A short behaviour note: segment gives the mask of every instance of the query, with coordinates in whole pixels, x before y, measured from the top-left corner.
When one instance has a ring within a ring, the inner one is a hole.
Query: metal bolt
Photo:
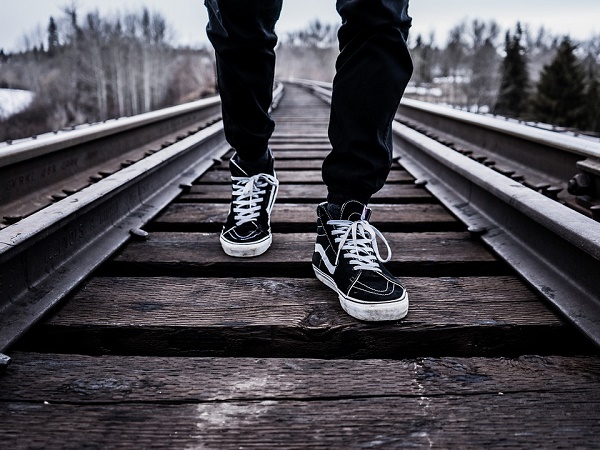
[[[600,205],[595,205],[590,208],[592,215],[592,217],[595,221],[600,222]]]
[[[414,181],[414,185],[418,187],[423,187],[427,185],[428,183],[428,181],[424,179],[417,179]]]
[[[568,183],[568,192],[573,195],[579,196],[586,195],[593,195],[593,182],[590,176],[586,173],[577,173]]]

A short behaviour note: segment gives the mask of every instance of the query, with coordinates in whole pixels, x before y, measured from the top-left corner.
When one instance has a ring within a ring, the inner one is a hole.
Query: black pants
[[[390,170],[392,159],[392,135],[391,124],[404,90],[412,73],[412,63],[406,44],[411,19],[408,15],[408,0],[337,0],[337,9],[343,22],[338,34],[340,51],[336,64],[329,129],[329,136],[333,149],[323,163],[323,179],[328,188],[328,201],[340,204],[347,200],[354,199],[366,203],[384,184]],[[271,102],[275,60],[274,48],[277,42],[274,27],[280,15],[282,0],[205,0],[209,15],[207,34],[216,51],[218,80],[222,103],[226,138],[242,159],[255,160],[264,155],[275,124],[267,112]]]

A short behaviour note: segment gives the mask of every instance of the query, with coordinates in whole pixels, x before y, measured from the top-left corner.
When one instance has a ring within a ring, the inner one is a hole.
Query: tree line
[[[0,50],[0,87],[27,89],[36,92],[34,103],[26,110],[0,122],[0,140],[16,139],[80,124],[133,115],[192,100],[214,93],[214,73],[212,53],[205,49],[175,48],[170,42],[170,28],[161,14],[144,9],[137,13],[111,17],[102,17],[96,12],[88,13],[81,20],[75,7],[64,9],[63,17],[49,19],[45,37],[39,33],[25,38],[26,50],[15,54],[6,54]]]
[[[509,30],[504,35],[504,42],[500,42],[500,29],[494,22],[484,23],[475,19],[471,24],[462,23],[453,28],[444,48],[436,47],[432,35],[427,43],[418,35],[412,50],[415,65],[414,84],[428,86],[436,84],[444,88],[440,101],[472,110],[487,112],[529,121],[536,121],[558,126],[600,133],[600,119],[598,97],[600,78],[600,34],[585,41],[576,43],[567,36],[560,37],[551,35],[543,27],[535,32],[517,22],[514,31]]]
[[[14,54],[6,54],[0,49],[0,87],[29,89],[36,93],[34,103],[26,110],[0,122],[0,141],[30,136],[79,124],[132,115],[196,99],[215,92],[214,53],[206,49],[176,48],[171,42],[169,26],[161,15],[144,9],[139,12],[122,16],[102,17],[95,11],[80,18],[75,7],[69,7],[60,18],[50,18],[46,29],[27,39],[27,50]],[[582,42],[552,35],[542,28],[535,32],[521,24],[504,33],[496,23],[475,20],[469,23],[463,22],[453,27],[443,45],[438,45],[434,34],[410,36],[409,43],[415,69],[407,95],[481,112],[485,112],[583,130],[600,132],[600,115],[598,101],[600,70],[600,34]],[[326,81],[334,79],[338,26],[314,20],[303,29],[286,34],[277,47],[276,76],[280,78],[305,78]]]
[[[476,112],[493,113],[525,120],[543,122],[555,125],[600,133],[600,124],[598,95],[600,74],[600,34],[577,44],[567,37],[554,36],[542,27],[535,31],[517,24],[514,31],[510,30],[504,33],[497,23],[474,20],[469,23],[463,21],[452,28],[444,44],[437,44],[435,34],[409,36],[409,44],[414,65],[414,72],[406,95],[429,101],[447,104]],[[334,75],[334,63],[337,56],[337,27],[321,23],[317,20],[312,22],[305,29],[289,33],[278,48],[278,76],[283,78],[292,77],[331,81]]]
[[[507,32],[505,39],[505,57],[502,63],[502,77],[494,112],[503,115],[522,119],[542,122],[563,127],[600,132],[600,107],[598,97],[600,90],[600,36],[578,46],[567,36],[552,42],[553,56],[549,63],[544,65],[537,81],[533,80],[527,67],[535,55],[526,44],[521,27],[518,23],[514,33]]]

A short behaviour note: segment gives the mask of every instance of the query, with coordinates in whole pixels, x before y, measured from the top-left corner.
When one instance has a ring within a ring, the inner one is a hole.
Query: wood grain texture
[[[96,356],[15,352],[12,356],[13,362],[4,376],[0,376],[0,402],[38,401],[79,403],[138,402],[205,402],[279,399],[316,400],[326,398],[330,400],[366,397],[397,397],[502,394],[563,392],[578,395],[600,389],[600,357],[523,356],[516,358],[421,358],[401,360],[341,360],[266,358],[196,358],[117,356]]]
[[[153,232],[147,241],[130,243],[113,259],[111,272],[132,274],[190,276],[230,276],[234,273],[242,273],[246,276],[313,276],[311,262],[314,246],[315,233],[294,233],[274,234],[272,247],[264,254],[251,259],[229,257],[221,249],[218,233],[170,232]],[[396,275],[429,276],[500,274],[507,273],[507,267],[478,242],[470,238],[469,233],[459,232],[385,233],[392,252],[392,259],[385,266]],[[386,256],[384,247],[382,256]]]
[[[410,203],[430,203],[434,202],[434,198],[425,189],[411,185],[397,184],[389,184],[384,187],[372,197],[371,203],[397,203],[401,204]],[[325,200],[327,193],[325,186],[310,184],[306,185],[294,184],[284,184],[280,186],[277,198],[278,201],[287,203],[296,202],[304,202],[317,203]],[[213,202],[217,201],[226,202],[230,202],[231,198],[231,185],[193,185],[189,193],[181,195],[177,201],[190,202]]]
[[[406,232],[413,231],[461,231],[466,228],[440,205],[430,204],[406,204],[402,205],[374,205],[371,223],[381,231],[401,231]],[[146,230],[179,231],[220,231],[225,221],[230,206],[222,203],[176,203],[170,205],[144,229]],[[317,204],[300,204],[276,203],[271,218],[272,232],[314,232],[316,228],[316,212]]]
[[[28,334],[20,345],[20,349],[100,354],[105,353],[152,355],[354,358],[401,358],[423,356],[507,356],[523,354],[559,354],[572,351],[573,345],[583,352],[591,351],[585,340],[546,307],[516,279],[510,277],[444,278],[404,278],[412,300],[408,317],[399,322],[371,323],[356,321],[343,312],[334,293],[315,279],[233,278],[190,278],[160,277],[140,278],[96,277],[89,282],[46,321]]]
[[[1,438],[6,448],[41,448],[49,446],[72,448],[92,447],[97,448],[221,448],[228,449],[251,448],[279,448],[294,449],[317,448],[409,448],[413,447],[442,448],[597,448],[599,427],[597,412],[600,407],[598,390],[580,393],[521,393],[517,395],[488,394],[469,396],[355,398],[337,401],[319,400],[306,402],[295,400],[277,400],[175,404],[143,404],[87,405],[11,403],[0,404]]]
[[[305,151],[321,150],[326,151],[331,151],[332,147],[330,143],[291,143],[288,142],[284,143],[270,143],[269,147],[270,147],[276,157],[281,153],[286,152],[296,152],[301,153]]]

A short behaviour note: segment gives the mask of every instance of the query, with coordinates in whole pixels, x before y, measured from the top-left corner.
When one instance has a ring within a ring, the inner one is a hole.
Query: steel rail
[[[402,165],[451,211],[502,258],[510,264],[527,282],[595,343],[600,346],[600,245],[600,223],[593,220],[501,174],[398,122],[393,122],[394,156],[400,158]],[[330,91],[322,86],[303,81],[298,83],[309,88],[323,98],[330,98]]]
[[[521,182],[532,189],[537,190],[554,199],[559,199],[580,212],[600,221],[600,143],[594,140],[555,132],[509,120],[457,110],[444,106],[403,98],[398,109],[397,120],[488,166],[501,173]],[[316,95],[327,98],[331,95],[332,83],[299,80],[298,83],[310,87]]]
[[[403,99],[399,107],[397,119],[412,128],[425,127],[443,143],[448,140],[451,146],[467,154],[476,153],[475,158],[497,170],[521,181],[528,186],[547,194],[553,198],[558,198],[581,212],[600,220],[600,215],[597,210],[600,204],[600,143],[592,140],[542,129],[508,120],[463,111],[410,99]]]
[[[0,167],[2,167],[26,160],[30,160],[51,153],[109,136],[144,126],[151,125],[174,118],[180,118],[188,114],[207,110],[207,108],[220,106],[220,99],[217,95],[209,98],[142,114],[113,120],[83,129],[69,131],[59,135],[51,135],[44,138],[17,143],[0,149]],[[212,112],[217,112],[213,108]]]
[[[81,191],[26,218],[0,232],[0,351],[4,350],[43,314],[60,300],[131,236],[130,231],[139,229],[182,191],[182,184],[190,183],[213,164],[213,159],[224,155],[229,149],[224,140],[220,122],[98,182]]]
[[[190,183],[212,166],[215,158],[221,158],[230,148],[224,137],[222,120],[128,167],[0,231],[0,351],[4,351],[46,312],[69,293],[88,275],[129,239],[146,237],[141,228],[179,194],[189,188]],[[277,104],[283,94],[283,85],[277,84],[273,94],[273,105]],[[100,131],[95,137],[100,137],[104,131]]]
[[[541,144],[546,147],[554,148],[584,157],[600,158],[600,146],[597,142],[526,125],[509,120],[503,120],[485,115],[471,113],[443,106],[406,98],[402,98],[399,110],[401,114],[408,109],[426,113],[424,123],[431,128],[435,128],[440,118],[447,119],[452,122],[461,122],[474,126],[476,130],[483,129],[503,134],[514,136],[520,139]],[[296,80],[295,83],[309,87],[317,93],[330,97],[333,83],[307,80]],[[470,133],[454,133],[463,137],[469,137]],[[489,133],[485,141],[490,140]],[[559,168],[554,171],[559,173]]]
[[[159,150],[166,145],[165,141],[174,142],[218,119],[220,112],[220,101],[217,96],[187,104],[89,126],[55,135],[50,134],[0,147],[0,212],[7,224],[13,223],[47,206],[57,199],[61,199],[111,173],[144,157],[147,152],[151,153]]]

